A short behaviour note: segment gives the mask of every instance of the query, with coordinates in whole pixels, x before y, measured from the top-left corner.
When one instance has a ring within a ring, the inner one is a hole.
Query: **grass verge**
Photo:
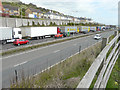
[[[109,37],[109,39],[108,43],[116,36],[112,35]]]
[[[117,60],[115,65],[113,69],[107,84],[106,88],[115,88],[119,90],[120,88],[120,56],[119,54],[118,60]]]
[[[101,42],[100,42],[95,45],[90,47],[89,48],[84,50],[85,51],[80,52],[80,54],[74,55],[75,56],[69,58],[63,62],[62,62],[57,65],[56,65],[53,67],[43,72],[36,76],[25,78],[27,79],[23,79],[20,83],[15,83],[11,85],[11,88],[76,88],[80,81],[88,70],[92,63],[99,54],[101,50]]]

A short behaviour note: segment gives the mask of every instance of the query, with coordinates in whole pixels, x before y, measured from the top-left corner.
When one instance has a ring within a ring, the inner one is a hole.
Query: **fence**
[[[94,77],[98,75],[97,79],[94,85],[94,89],[97,88],[106,88],[107,83],[108,81],[113,68],[120,53],[120,32],[119,34],[116,30],[115,35],[115,36],[113,40],[108,43],[109,38],[103,38],[102,45],[102,50],[101,52],[95,60],[85,75],[82,79],[77,87],[78,88],[89,88],[92,83],[92,82],[94,78]]]

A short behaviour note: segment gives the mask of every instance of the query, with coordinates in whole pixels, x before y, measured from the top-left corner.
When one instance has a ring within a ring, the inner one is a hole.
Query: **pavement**
[[[9,87],[11,82],[13,82],[13,79],[15,79],[15,71],[17,71],[17,72],[18,77],[19,81],[23,73],[26,76],[31,76],[36,74],[55,64],[76,53],[79,51],[79,47],[81,46],[81,50],[82,50],[102,40],[95,40],[93,39],[94,35],[92,35],[90,36],[84,37],[68,41],[60,43],[47,46],[36,49],[30,50],[32,51],[27,51],[17,54],[12,55],[5,57],[2,58],[2,86],[3,88],[7,88]],[[112,31],[109,32],[107,32],[101,33],[101,36],[105,38],[106,36],[106,38],[115,33]]]

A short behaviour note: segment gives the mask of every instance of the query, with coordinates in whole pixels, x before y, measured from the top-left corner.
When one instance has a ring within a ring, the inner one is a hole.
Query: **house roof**
[[[44,14],[46,15],[50,15],[52,13],[48,12],[46,13]]]
[[[42,11],[38,9],[30,8],[29,9],[33,12],[42,13]]]
[[[8,8],[10,10],[18,10],[18,7],[7,5],[3,5],[3,8]]]

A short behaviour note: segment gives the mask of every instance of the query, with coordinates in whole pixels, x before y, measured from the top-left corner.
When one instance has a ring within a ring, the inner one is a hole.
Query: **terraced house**
[[[3,5],[3,12],[13,16],[20,16],[20,9],[18,7],[7,5]]]
[[[30,8],[28,8],[25,12],[25,16],[31,18],[39,18],[43,17],[43,12],[38,9]]]

